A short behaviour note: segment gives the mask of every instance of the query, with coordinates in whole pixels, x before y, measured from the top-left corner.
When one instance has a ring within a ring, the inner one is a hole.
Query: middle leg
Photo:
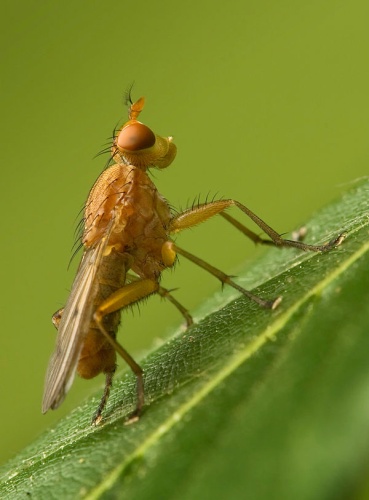
[[[271,300],[265,300],[253,294],[249,291],[245,289],[233,281],[230,276],[199,258],[183,249],[172,243],[172,250],[178,254],[183,256],[200,267],[204,269],[217,278],[222,284],[222,285],[227,284],[240,292],[247,297],[261,306],[266,308],[274,310],[280,303],[282,299],[281,297]]]

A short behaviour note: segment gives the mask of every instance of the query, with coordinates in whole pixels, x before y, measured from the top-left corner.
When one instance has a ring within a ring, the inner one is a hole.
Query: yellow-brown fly
[[[175,305],[184,316],[189,327],[193,321],[185,308],[165,289],[159,285],[162,271],[173,266],[178,253],[212,274],[222,282],[233,287],[263,307],[274,309],[281,299],[265,300],[242,288],[227,275],[204,261],[179,247],[172,241],[171,236],[219,214],[256,243],[321,252],[326,251],[340,244],[343,239],[343,234],[323,245],[310,245],[302,242],[284,239],[274,230],[244,205],[233,199],[219,200],[196,205],[181,213],[172,213],[168,203],[159,193],[147,173],[149,168],[164,168],[170,166],[176,155],[176,148],[171,137],[158,136],[148,127],[137,120],[144,106],[144,97],[134,103],[130,100],[129,119],[114,137],[111,154],[114,163],[102,173],[90,191],[85,207],[82,241],[84,252],[66,306],[54,314],[53,321],[58,330],[56,349],[50,360],[46,376],[42,410],[55,409],[61,404],[73,381],[76,371],[81,377],[89,379],[101,373],[106,375],[105,389],[92,421],[96,425],[101,419],[102,412],[107,402],[116,366],[116,353],[120,354],[133,371],[137,379],[137,405],[131,420],[138,418],[144,405],[144,382],[142,369],[116,339],[121,310],[155,293],[164,296]],[[270,239],[263,239],[225,212],[227,208],[235,206],[256,223]]]

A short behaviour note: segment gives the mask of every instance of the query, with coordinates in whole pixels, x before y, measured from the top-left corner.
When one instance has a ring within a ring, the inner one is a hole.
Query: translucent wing
[[[109,237],[108,233],[94,246],[84,252],[72,289],[59,324],[55,351],[50,359],[46,376],[42,408],[43,414],[50,408],[55,409],[61,404],[73,381],[84,338],[89,329],[93,313],[94,301],[98,292],[99,283],[96,277]]]

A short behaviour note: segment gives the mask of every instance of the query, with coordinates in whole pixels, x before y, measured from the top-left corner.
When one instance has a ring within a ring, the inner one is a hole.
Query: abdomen
[[[95,377],[100,373],[105,373],[114,372],[116,363],[116,352],[104,335],[99,329],[91,317],[90,328],[84,340],[77,367],[77,371],[80,376],[87,379]],[[98,280],[98,293],[96,297],[93,311],[114,292],[125,285],[126,277],[127,261],[129,256],[119,253],[113,248],[109,255],[102,258],[96,279]],[[120,310],[107,315],[104,319],[104,324],[106,329],[113,338],[115,338],[120,321]]]

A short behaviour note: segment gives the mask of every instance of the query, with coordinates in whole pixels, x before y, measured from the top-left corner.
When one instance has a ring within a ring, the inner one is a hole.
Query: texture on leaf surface
[[[270,249],[237,279],[240,284],[266,298],[284,297],[281,305],[274,311],[264,310],[230,290],[206,302],[204,319],[184,333],[179,333],[141,362],[145,372],[146,402],[145,412],[138,423],[124,427],[124,418],[134,407],[135,395],[134,377],[128,372],[116,377],[112,394],[101,425],[96,428],[90,426],[90,420],[99,399],[100,393],[82,405],[1,469],[0,498],[74,499],[79,498],[191,499],[204,498],[296,499],[365,498],[369,490],[368,476],[369,424],[369,277],[369,181],[362,181],[336,201],[317,214],[307,225],[309,243],[323,243],[344,232],[348,234],[342,245],[326,254],[304,253],[294,250]]]

